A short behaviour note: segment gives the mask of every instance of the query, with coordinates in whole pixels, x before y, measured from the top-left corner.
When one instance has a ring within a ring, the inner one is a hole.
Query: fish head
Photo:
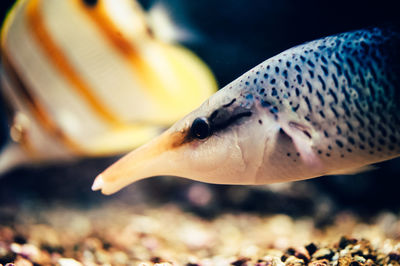
[[[212,96],[197,109],[189,114],[152,141],[126,155],[107,169],[97,177],[93,186],[94,190],[102,189],[103,194],[111,194],[131,183],[151,176],[166,175],[178,176],[208,183],[231,184],[252,184],[257,183],[257,172],[262,162],[263,155],[269,143],[274,143],[268,141],[272,131],[279,130],[272,117],[263,115],[258,110],[253,97],[240,90],[232,91],[227,86]]]

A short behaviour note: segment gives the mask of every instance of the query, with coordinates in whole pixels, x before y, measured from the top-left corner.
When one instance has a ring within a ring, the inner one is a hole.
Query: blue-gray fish
[[[211,97],[196,110],[189,114],[156,139],[125,156],[97,177],[92,188],[110,194],[135,181],[155,175],[173,175],[211,183],[234,184],[264,184],[305,179],[325,175],[357,172],[371,164],[400,156],[400,33],[388,28],[371,28],[332,36],[313,41],[287,50],[265,61],[226,86]]]

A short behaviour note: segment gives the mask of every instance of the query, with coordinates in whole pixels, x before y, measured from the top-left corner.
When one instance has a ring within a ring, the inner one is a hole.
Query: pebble
[[[325,259],[332,260],[330,259],[334,256],[334,252],[330,249],[326,248],[321,248],[314,253],[312,257],[317,259],[318,260]]]
[[[305,264],[304,260],[298,258],[294,256],[290,256],[284,261],[286,266],[304,266]]]
[[[61,266],[81,266],[82,264],[74,259],[70,258],[60,258],[58,261],[58,265]]]
[[[47,215],[42,215],[40,223],[32,218],[26,220],[18,218],[13,226],[7,225],[0,225],[0,264],[14,263],[18,266],[45,265],[73,266],[78,265],[115,265],[168,266],[173,265],[196,266],[230,265],[237,266],[347,266],[400,265],[400,243],[396,238],[400,233],[400,227],[394,229],[392,238],[385,233],[375,238],[367,238],[377,225],[371,224],[364,224],[358,221],[351,215],[342,215],[340,221],[344,223],[339,226],[335,223],[321,230],[316,228],[305,219],[299,220],[283,215],[223,214],[212,219],[204,219],[171,206],[160,208],[149,207],[139,208],[106,206],[100,210],[78,211],[68,210],[73,225],[58,217],[62,214],[55,210],[47,210]],[[379,220],[379,224],[393,224],[393,217],[386,215],[385,221]],[[344,227],[350,236],[339,237]],[[78,225],[81,221],[84,226],[81,236]],[[357,232],[357,238],[352,236],[351,227]],[[74,216],[85,216],[84,220]]]
[[[309,263],[308,266],[325,266],[329,265],[329,261],[326,259],[322,259],[324,260],[317,260]]]

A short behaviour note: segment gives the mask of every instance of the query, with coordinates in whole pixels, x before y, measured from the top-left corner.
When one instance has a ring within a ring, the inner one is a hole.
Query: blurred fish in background
[[[207,66],[194,53],[174,42],[187,37],[187,33],[171,24],[164,9],[160,6],[145,13],[138,2],[130,0],[18,0],[7,15],[2,29],[1,38],[2,68],[1,74],[2,92],[9,120],[10,139],[0,155],[0,173],[20,164],[62,160],[87,156],[100,156],[120,154],[149,140],[186,113],[199,105],[217,90],[216,81]]]

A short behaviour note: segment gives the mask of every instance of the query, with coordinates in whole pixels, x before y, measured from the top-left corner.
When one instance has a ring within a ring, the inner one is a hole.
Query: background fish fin
[[[171,9],[171,4],[168,4],[168,1],[154,1],[151,6],[148,10],[147,15],[147,20],[156,38],[168,43],[195,43],[200,41],[201,39],[200,33],[194,29],[189,20],[184,14],[184,12],[179,12],[179,4],[177,7],[175,4],[173,12]]]
[[[352,168],[339,170],[328,173],[327,175],[353,175],[358,174],[364,172],[375,170],[379,167],[377,167],[372,165],[367,165],[365,166]]]
[[[9,143],[1,150],[0,157],[0,175],[4,174],[15,167],[20,165],[29,163],[31,160],[28,156],[25,151],[19,144],[13,143]]]
[[[115,128],[105,133],[95,137],[90,138],[85,144],[85,148],[88,153],[93,156],[98,156],[115,155],[125,153],[131,150],[136,148],[146,142],[160,134],[164,129],[163,127],[150,125],[129,125],[125,127]]]

